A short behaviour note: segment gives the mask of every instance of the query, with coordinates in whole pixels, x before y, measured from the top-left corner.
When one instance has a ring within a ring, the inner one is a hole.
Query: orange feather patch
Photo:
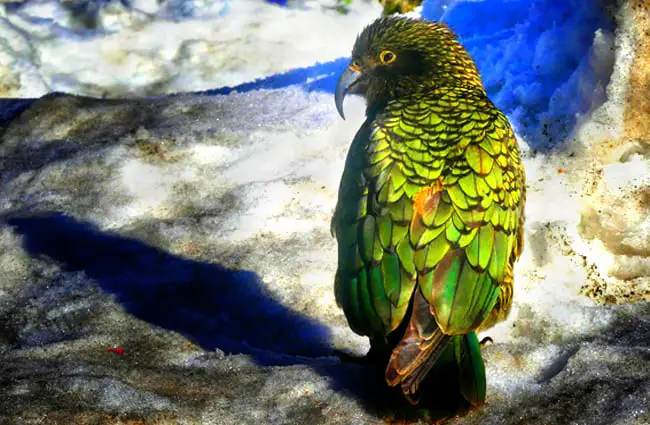
[[[443,180],[441,176],[432,186],[426,187],[422,189],[413,196],[413,207],[416,213],[422,216],[433,211],[435,211],[438,205],[440,197],[436,195],[443,190]]]

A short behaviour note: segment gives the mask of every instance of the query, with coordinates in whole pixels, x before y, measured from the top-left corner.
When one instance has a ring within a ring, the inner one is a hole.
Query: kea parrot
[[[346,160],[331,228],[338,244],[338,266],[335,278],[335,296],[353,332],[370,338],[371,348],[367,357],[382,355],[381,373],[389,387],[397,387],[410,403],[416,406],[425,393],[422,386],[427,377],[452,370],[459,397],[471,407],[484,405],[486,394],[485,370],[477,333],[506,318],[510,310],[513,291],[513,266],[523,250],[525,175],[517,140],[507,118],[489,99],[472,58],[446,24],[402,17],[381,17],[363,30],[355,41],[350,64],[340,77],[335,90],[335,104],[343,119],[343,100],[347,92],[362,93],[366,101],[366,118],[351,144]],[[451,384],[435,381],[435,386],[446,388]]]

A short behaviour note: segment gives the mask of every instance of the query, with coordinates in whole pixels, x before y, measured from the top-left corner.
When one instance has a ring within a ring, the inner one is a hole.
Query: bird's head
[[[483,89],[479,74],[470,55],[456,39],[456,35],[444,24],[400,17],[384,17],[378,19],[363,30],[356,40],[352,53],[352,59],[348,67],[340,77],[335,92],[335,102],[340,115],[344,118],[342,105],[345,94],[351,91],[363,93],[367,102],[368,112],[379,109],[389,101],[397,98],[435,89],[442,86],[474,86]]]

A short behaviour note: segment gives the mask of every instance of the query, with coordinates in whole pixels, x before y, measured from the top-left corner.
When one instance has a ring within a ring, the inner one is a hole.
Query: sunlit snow
[[[211,2],[171,1],[163,3],[135,1],[129,9],[119,2],[87,2],[95,8],[81,13],[75,20],[63,2],[48,0],[14,4],[0,4],[0,66],[3,74],[0,95],[14,97],[37,97],[53,90],[99,97],[104,96],[147,95],[174,92],[204,90],[243,83],[261,77],[349,55],[350,43],[359,31],[382,10],[378,3],[359,2],[347,16],[324,8],[325,2],[305,1],[302,7],[289,9],[258,0],[217,1]],[[193,13],[183,13],[170,5],[189,7]]]

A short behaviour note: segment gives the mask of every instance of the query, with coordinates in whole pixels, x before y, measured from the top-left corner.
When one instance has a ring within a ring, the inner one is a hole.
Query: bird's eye
[[[386,65],[392,63],[397,57],[392,51],[388,50],[384,50],[380,53],[379,58],[382,64]]]

